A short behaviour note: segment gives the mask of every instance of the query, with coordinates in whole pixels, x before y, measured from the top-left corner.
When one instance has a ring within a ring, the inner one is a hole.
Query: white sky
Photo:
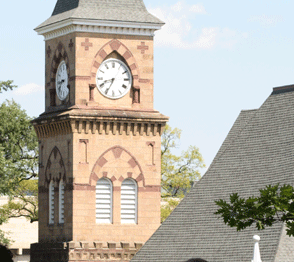
[[[214,0],[198,2],[194,0],[144,0],[148,10],[167,23],[156,35],[155,62],[155,109],[170,117],[170,126],[183,129],[180,150],[184,150],[190,145],[198,145],[208,167],[238,115],[240,110],[258,108],[270,94],[273,87],[294,83],[294,54],[292,50],[294,45],[293,15],[294,1],[286,0]],[[0,102],[13,97],[32,116],[37,116],[44,111],[44,66],[45,54],[43,37],[32,30],[50,16],[57,0],[17,0],[1,2],[2,11],[0,18],[0,80],[14,80],[20,89],[0,95]]]

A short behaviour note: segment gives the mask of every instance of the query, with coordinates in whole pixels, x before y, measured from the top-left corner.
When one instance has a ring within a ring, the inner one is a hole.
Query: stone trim
[[[75,32],[98,33],[106,34],[125,35],[131,35],[148,36],[153,37],[155,31],[160,29],[163,24],[134,22],[120,21],[119,22],[115,21],[92,20],[82,19],[75,19],[71,18],[66,20],[35,29],[39,35],[43,35],[46,40],[57,38]]]
[[[37,262],[41,261],[54,262],[58,261],[61,262],[66,262],[70,261],[75,262],[87,261],[92,262],[100,262],[105,261],[109,262],[116,261],[125,262],[130,261],[143,245],[143,243],[139,242],[103,242],[99,241],[91,242],[84,241],[80,242],[75,242],[71,242],[57,243],[37,243],[31,244],[31,262]]]
[[[145,179],[143,173],[143,171],[139,163],[136,159],[129,151],[122,147],[118,145],[113,147],[112,147],[105,151],[98,159],[94,165],[91,174],[89,181],[89,184],[91,184],[92,179],[96,184],[98,180],[103,177],[99,177],[97,170],[100,170],[108,161],[105,157],[108,152],[110,151],[114,152],[113,153],[117,160],[118,159],[120,158],[123,151],[127,153],[130,157],[128,163],[132,169],[133,169],[138,166],[140,173],[137,179],[134,179],[138,182],[143,180],[143,184],[145,188]],[[113,178],[108,176],[108,173],[104,172],[103,172],[102,176],[105,177],[109,178],[110,180]],[[119,151],[119,154],[115,153]],[[121,178],[118,180],[121,181]],[[139,181],[136,180],[138,179],[139,177]],[[124,178],[125,179],[129,177]]]
[[[90,132],[93,134],[103,134],[110,135],[108,134],[117,135],[124,135],[122,134],[137,136],[137,135],[144,136],[142,135],[153,136],[162,135],[164,129],[165,123],[161,123],[139,122],[135,121],[131,122],[130,120],[126,121],[108,120],[90,120],[86,121],[82,119],[71,120],[72,133],[86,133]]]
[[[34,125],[35,130],[38,137],[39,138],[43,138],[52,137],[60,135],[64,135],[68,134],[72,132],[70,121],[61,121],[57,122],[53,122],[39,125]]]
[[[95,85],[96,81],[96,76],[97,70],[102,63],[108,55],[115,51],[124,58],[127,64],[131,71],[131,73],[133,77],[133,86],[137,88],[132,92],[136,91],[136,94],[134,95],[135,99],[132,103],[140,103],[139,94],[139,69],[138,64],[137,66],[136,60],[132,53],[123,43],[116,39],[113,39],[104,45],[97,53],[92,63],[92,66],[90,74],[91,78],[91,84]]]
[[[47,188],[51,180],[55,181],[53,182],[58,182],[62,179],[66,184],[66,171],[62,155],[59,149],[55,146],[52,150],[48,158],[46,167],[45,172],[45,181],[46,181],[45,185]],[[58,175],[59,176],[53,176],[50,170],[52,165],[52,162],[56,161],[58,156],[59,156],[59,162],[58,162],[60,166],[60,171]]]
[[[104,134],[109,135],[124,135],[122,134],[137,136],[137,135],[142,136],[153,136],[162,135],[165,125],[165,123],[136,122],[111,120],[106,120],[100,119],[94,120],[74,119],[70,120],[66,120],[55,122],[56,121],[47,122],[49,121],[44,121],[39,124],[35,124],[34,126],[38,139],[52,137],[60,135],[64,135],[72,133],[87,134],[90,132],[94,134],[98,133],[100,135]]]

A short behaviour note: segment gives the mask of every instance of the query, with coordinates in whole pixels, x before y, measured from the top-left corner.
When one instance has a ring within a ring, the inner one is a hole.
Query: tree
[[[179,156],[173,155],[172,150],[177,148],[181,135],[181,130],[177,128],[172,129],[168,124],[166,126],[162,136],[161,145],[161,176],[162,198],[166,198],[166,204],[161,207],[161,218],[162,222],[166,219],[184,196],[188,192],[195,181],[199,180],[201,176],[199,170],[201,168],[205,167],[202,156],[197,147],[191,146]]]
[[[177,148],[180,138],[181,134],[181,130],[177,128],[172,129],[169,125],[166,125],[165,129],[162,136],[161,149],[161,186],[163,190],[163,197],[182,197],[188,192],[195,181],[201,178],[199,169],[205,167],[202,156],[200,153],[198,148],[194,146],[190,146],[187,150],[182,152],[181,156],[177,156],[172,153],[172,149]]]
[[[38,175],[38,141],[32,125],[30,122],[32,119],[28,117],[25,111],[21,109],[19,105],[13,101],[6,101],[0,105],[0,159],[0,195],[6,195],[10,197],[8,204],[0,207],[0,224],[7,222],[10,217],[22,216],[29,217],[29,221],[36,221],[37,212],[36,207],[37,181],[35,180]],[[9,241],[0,230],[0,242],[6,243]],[[5,90],[13,88],[8,87],[13,82],[7,81],[11,83],[3,87],[3,84],[0,84],[1,90]]]
[[[294,236],[294,188],[290,185],[285,185],[281,186],[278,184],[273,186],[269,185],[264,188],[259,190],[261,194],[257,197],[252,196],[246,199],[239,196],[237,192],[230,195],[230,201],[228,202],[222,199],[215,201],[215,202],[220,208],[214,213],[224,220],[224,223],[231,227],[235,227],[239,231],[244,229],[253,225],[259,230],[262,230],[273,225],[274,224],[284,222],[286,225],[287,236]]]
[[[9,81],[0,81],[0,93],[3,93],[1,92],[11,90],[17,87],[16,85],[13,85],[13,81],[11,80],[7,80]]]

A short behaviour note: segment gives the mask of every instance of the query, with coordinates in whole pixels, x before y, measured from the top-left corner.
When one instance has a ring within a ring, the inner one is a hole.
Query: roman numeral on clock
[[[126,85],[122,85],[122,87],[126,89],[128,87]]]

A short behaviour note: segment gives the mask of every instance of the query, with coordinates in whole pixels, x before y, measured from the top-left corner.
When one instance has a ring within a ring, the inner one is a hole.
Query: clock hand
[[[116,78],[112,78],[111,81],[112,81],[109,87],[109,88],[106,89],[105,93],[108,94],[108,92],[110,89],[115,79]]]

